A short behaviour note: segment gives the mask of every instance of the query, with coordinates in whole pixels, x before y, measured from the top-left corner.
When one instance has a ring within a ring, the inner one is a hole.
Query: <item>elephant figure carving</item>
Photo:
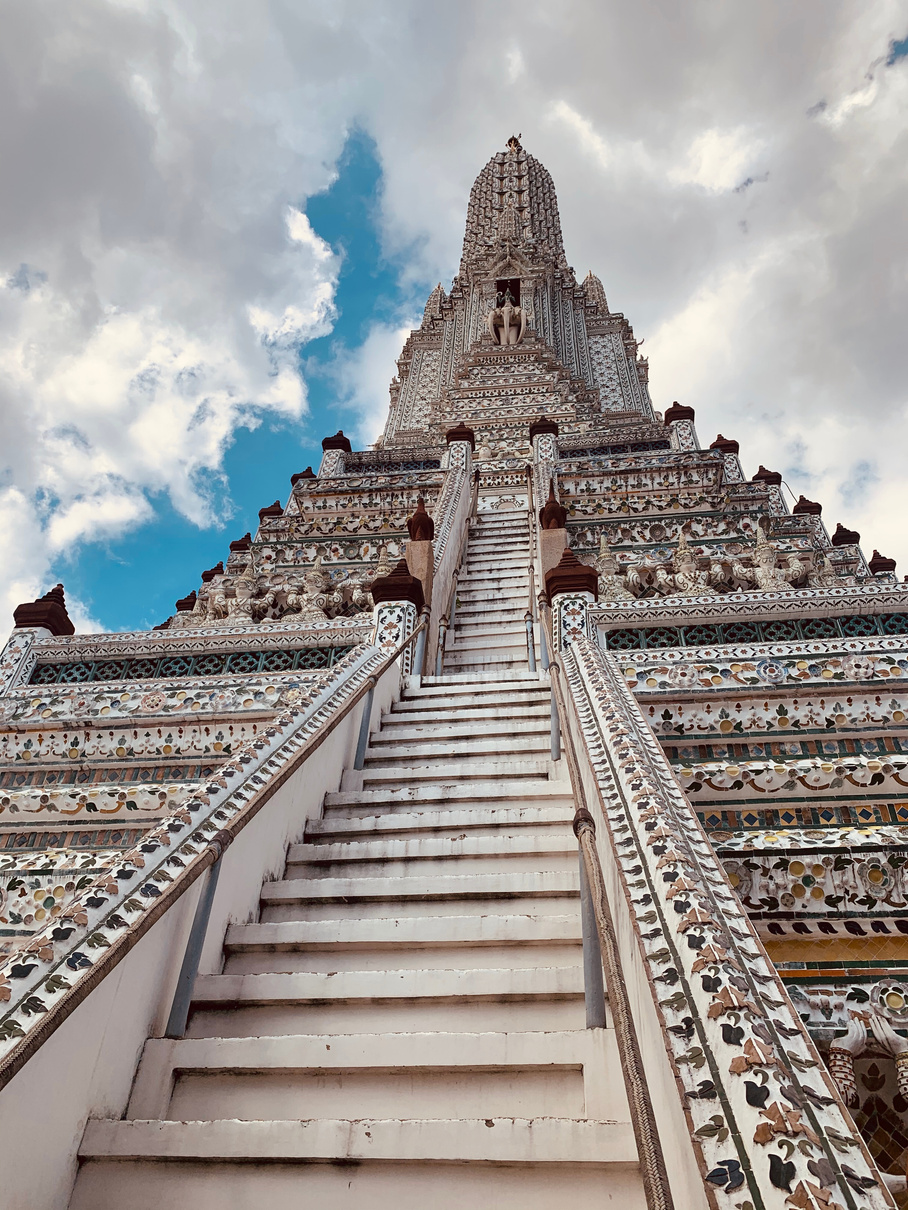
[[[489,332],[496,343],[503,346],[513,346],[519,344],[523,339],[526,327],[526,311],[515,303],[509,289],[497,296],[496,305],[489,313],[487,320]]]

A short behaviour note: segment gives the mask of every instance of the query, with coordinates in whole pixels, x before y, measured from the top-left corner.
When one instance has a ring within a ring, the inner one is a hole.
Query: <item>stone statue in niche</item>
[[[496,305],[489,313],[487,320],[489,332],[496,343],[503,346],[515,346],[523,340],[526,327],[526,310],[516,304],[509,288],[503,292],[499,292],[496,299]]]
[[[676,594],[696,596],[707,595],[716,595],[717,589],[709,582],[710,578],[709,572],[699,570],[697,558],[688,545],[686,533],[682,527],[673,559],[674,576],[672,578],[673,590]]]
[[[751,578],[758,591],[777,591],[790,589],[791,585],[790,581],[776,564],[777,556],[775,547],[769,540],[762,527],[758,525],[758,537],[752,556]]]
[[[599,553],[595,564],[599,577],[598,584],[600,601],[634,600],[634,595],[628,588],[624,577],[621,573],[619,565],[608,544],[603,534],[600,539]]]

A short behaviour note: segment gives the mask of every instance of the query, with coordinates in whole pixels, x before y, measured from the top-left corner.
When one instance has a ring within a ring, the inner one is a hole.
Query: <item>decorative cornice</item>
[[[683,625],[688,621],[706,623],[726,620],[745,621],[752,617],[824,616],[846,610],[850,614],[869,614],[908,609],[908,585],[867,583],[860,585],[826,589],[794,589],[790,591],[726,593],[720,596],[668,597],[650,598],[627,603],[598,604],[590,610],[591,623],[613,629],[639,623],[645,625]]]
[[[93,660],[131,656],[159,657],[171,653],[237,651],[247,650],[264,651],[318,647],[367,642],[371,634],[371,617],[362,615],[354,618],[339,618],[317,628],[298,623],[280,621],[254,625],[221,623],[211,626],[176,629],[71,636],[36,640],[33,648],[41,662],[51,662],[62,657],[68,660]]]

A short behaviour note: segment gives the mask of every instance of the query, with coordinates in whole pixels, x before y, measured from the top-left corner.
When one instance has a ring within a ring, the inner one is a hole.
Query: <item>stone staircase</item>
[[[529,567],[532,560],[527,510],[479,512],[472,524],[463,570],[460,574],[454,623],[444,661],[444,671],[474,673],[528,668],[528,660],[525,618],[529,602]]]
[[[222,972],[197,978],[187,1037],[179,1040],[152,1039],[146,1044],[125,1119],[88,1122],[70,1210],[130,1210],[318,1207],[462,1210],[465,1198],[504,1210],[548,1210],[568,1198],[576,1210],[645,1206],[612,1030],[585,1030],[576,842],[571,829],[573,800],[561,766],[549,762],[549,687],[527,671],[521,587],[526,591],[526,555],[520,553],[514,574],[494,570],[485,542],[526,538],[517,519],[499,514],[477,525],[478,554],[471,537],[461,626],[471,655],[456,671],[406,691],[371,737],[363,772],[346,771],[340,792],[327,795],[322,818],[308,823],[304,842],[290,847],[283,879],[263,885],[259,921],[228,928]],[[484,611],[480,585],[497,579],[504,598]],[[512,625],[521,643],[505,643]]]

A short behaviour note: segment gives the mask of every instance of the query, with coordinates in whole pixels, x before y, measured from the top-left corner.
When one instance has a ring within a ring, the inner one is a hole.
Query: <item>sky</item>
[[[342,427],[361,448],[381,431],[396,356],[437,280],[448,285],[458,265],[469,187],[482,166],[513,132],[554,175],[568,258],[581,278],[592,268],[645,345],[654,405],[691,404],[704,445],[720,432],[739,441],[745,471],[779,469],[793,492],[821,502],[829,530],[840,520],[908,572],[908,486],[903,468],[908,440],[908,0],[768,0],[751,6],[722,2],[463,0],[456,6],[396,0],[0,0],[0,634],[16,606],[62,580],[78,630],[143,629],[160,622],[276,497],[285,502],[291,473],[319,463],[321,438]]]

